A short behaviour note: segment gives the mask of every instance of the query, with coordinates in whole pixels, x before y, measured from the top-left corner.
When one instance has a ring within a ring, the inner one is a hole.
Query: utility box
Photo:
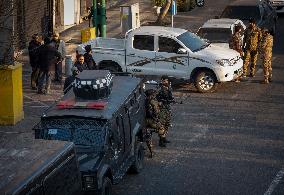
[[[140,22],[139,7],[139,3],[136,3],[132,5],[126,5],[120,6],[120,10],[121,26],[121,33],[125,34],[128,30],[135,28],[140,27]]]
[[[81,39],[82,43],[88,42],[89,40],[97,38],[96,37],[96,29],[94,28],[89,28],[81,30]]]

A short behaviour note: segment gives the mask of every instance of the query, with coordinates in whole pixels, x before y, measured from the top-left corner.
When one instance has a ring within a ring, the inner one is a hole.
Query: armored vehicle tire
[[[130,168],[130,172],[137,174],[141,172],[144,166],[144,149],[141,142],[136,142],[135,153],[135,160],[133,164]]]
[[[216,78],[213,72],[208,70],[202,70],[197,73],[195,77],[195,86],[199,92],[203,93],[207,93],[212,92],[216,89]]]
[[[112,193],[112,185],[111,181],[108,177],[104,177],[103,182],[102,188],[99,192],[98,194],[101,195],[111,195]]]

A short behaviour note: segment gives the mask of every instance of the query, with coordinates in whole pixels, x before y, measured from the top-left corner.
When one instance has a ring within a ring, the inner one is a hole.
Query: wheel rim
[[[207,75],[206,75],[202,77],[201,78],[198,83],[199,83],[200,88],[203,90],[207,91],[211,89],[214,85],[214,79],[211,77]]]

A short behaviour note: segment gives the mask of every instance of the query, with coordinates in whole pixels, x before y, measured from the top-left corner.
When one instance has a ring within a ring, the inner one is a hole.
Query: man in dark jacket
[[[72,84],[74,81],[76,77],[80,72],[77,67],[73,66],[71,70],[72,70],[72,75],[66,78],[64,83],[64,87],[63,91],[65,95],[72,87]]]
[[[85,55],[79,54],[77,58],[77,60],[74,64],[75,68],[76,66],[81,73],[83,70],[89,70],[89,69],[85,61],[84,56]]]
[[[91,53],[92,53],[91,45],[87,45],[86,47],[85,45],[85,51],[86,51],[84,55],[84,60],[86,63],[88,67],[88,69],[93,70],[93,69],[97,69],[96,64],[93,58]]]
[[[38,62],[39,49],[41,45],[38,34],[34,34],[32,37],[32,39],[29,43],[28,50],[29,52],[30,64],[32,68],[31,79],[31,85],[32,89],[36,89],[37,84],[38,80],[39,71]]]
[[[51,79],[51,68],[55,66],[55,63],[57,63],[61,61],[62,60],[62,56],[61,55],[56,49],[56,48],[51,45],[51,39],[49,38],[45,38],[44,41],[44,45],[40,48],[39,53],[39,70],[40,70],[39,74],[38,89],[38,93],[41,94],[48,94],[50,89]],[[46,80],[45,90],[43,90],[44,79],[45,80]]]

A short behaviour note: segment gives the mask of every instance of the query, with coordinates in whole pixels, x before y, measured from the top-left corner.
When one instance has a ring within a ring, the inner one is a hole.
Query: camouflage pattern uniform
[[[170,86],[167,86],[160,84],[160,88],[157,96],[157,100],[162,103],[160,115],[161,120],[165,127],[165,134],[167,134],[171,123],[171,111],[170,102],[171,104],[174,100],[173,96],[172,95],[172,90]]]
[[[271,83],[272,75],[272,54],[273,40],[273,36],[268,33],[264,36],[263,37],[261,43],[261,55],[263,64],[264,80],[265,83],[269,83],[269,80]]]
[[[235,32],[232,36],[229,43],[229,47],[234,50],[240,53],[240,55],[242,55],[242,51],[243,53],[242,48],[243,44],[242,43],[242,38],[240,32]]]
[[[256,26],[252,27],[248,27],[245,31],[244,36],[244,44],[245,48],[244,53],[244,58],[243,73],[245,77],[247,74],[248,64],[249,66],[249,64],[251,60],[250,75],[253,76],[254,76],[255,72],[257,59],[258,53],[258,45],[261,39],[261,30]]]
[[[150,151],[151,156],[152,158],[153,149],[152,151],[153,146],[152,141],[152,132],[154,132],[158,133],[160,139],[159,144],[160,146],[165,147],[163,140],[165,137],[165,128],[161,121],[159,117],[160,109],[160,103],[156,100],[154,96],[152,97],[147,97],[146,102],[146,123],[147,127],[146,134],[145,139],[146,137],[146,143]],[[154,131],[151,130],[153,129]]]

